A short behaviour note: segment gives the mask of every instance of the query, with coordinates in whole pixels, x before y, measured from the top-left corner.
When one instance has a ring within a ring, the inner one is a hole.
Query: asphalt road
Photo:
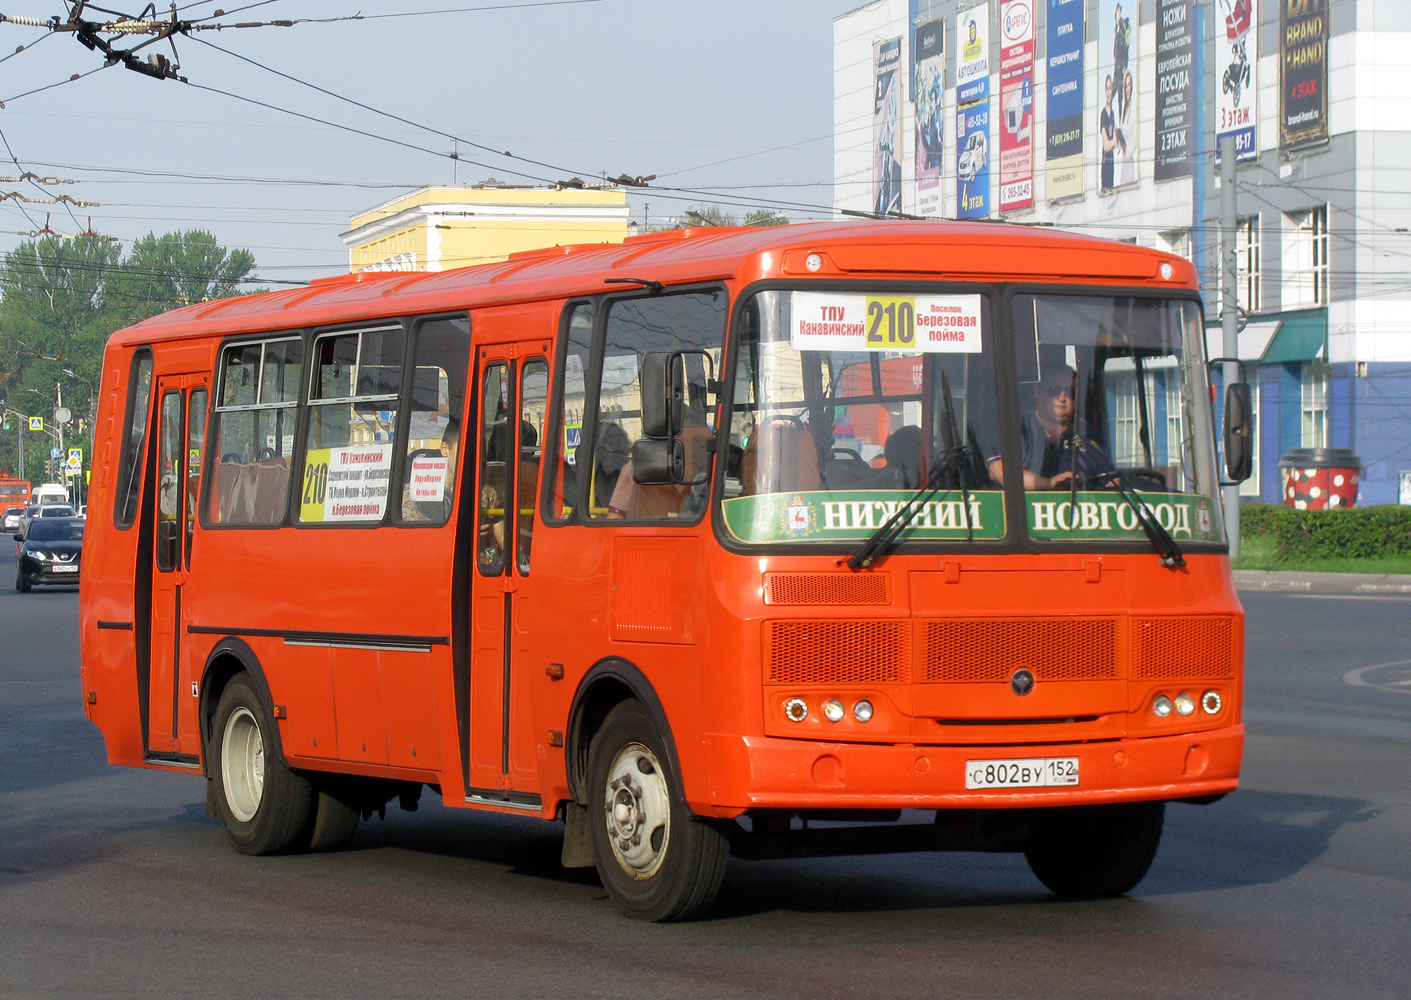
[[[1213,806],[1169,808],[1165,841],[1148,878],[1126,899],[1062,904],[1046,894],[1018,855],[920,855],[733,864],[718,905],[705,920],[680,926],[645,925],[616,916],[591,872],[558,868],[558,828],[535,820],[480,815],[424,802],[420,810],[365,824],[346,853],[282,858],[246,858],[231,851],[205,812],[199,778],[107,766],[99,733],[82,719],[77,678],[76,594],[0,590],[0,998],[307,997],[753,997],[1396,998],[1411,995],[1411,615],[1411,596],[1248,594],[1247,762],[1241,791]]]

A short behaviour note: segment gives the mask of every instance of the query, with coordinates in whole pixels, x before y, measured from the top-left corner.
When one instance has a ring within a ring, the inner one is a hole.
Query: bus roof
[[[200,303],[155,316],[114,334],[111,343],[122,345],[178,338],[303,328],[345,321],[444,311],[549,297],[595,294],[623,286],[604,284],[610,279],[641,277],[667,284],[728,279],[807,278],[926,275],[973,281],[1030,280],[1094,283],[1117,281],[1176,289],[1197,289],[1195,269],[1185,259],[1155,250],[1052,229],[988,222],[896,221],[849,220],[770,227],[723,227],[674,230],[627,238],[623,243],[565,246],[515,253],[507,261],[438,272],[359,272],[314,280],[308,286]],[[820,270],[808,269],[804,260],[813,252],[821,256]],[[1171,278],[1160,277],[1161,263],[1172,264]]]

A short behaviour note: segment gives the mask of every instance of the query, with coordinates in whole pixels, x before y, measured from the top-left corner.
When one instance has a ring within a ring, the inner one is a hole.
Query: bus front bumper
[[[698,814],[729,818],[751,809],[973,809],[1060,806],[1146,800],[1200,799],[1222,795],[1237,788],[1244,736],[1243,724],[1194,733],[1085,743],[1018,746],[860,745],[761,737],[708,734],[705,749],[710,788],[703,794],[690,794],[691,806]],[[976,788],[969,785],[1001,781],[1011,784]],[[1049,784],[1018,784],[1029,781],[1053,781]]]

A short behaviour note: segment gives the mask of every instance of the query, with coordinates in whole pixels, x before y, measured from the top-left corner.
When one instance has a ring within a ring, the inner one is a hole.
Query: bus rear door
[[[469,778],[469,799],[528,808],[538,808],[538,777],[529,701],[526,618],[524,610],[533,593],[529,567],[548,374],[546,358],[507,345],[481,349],[477,354],[476,487],[475,557],[471,590],[471,628]]]
[[[204,374],[159,376],[157,383],[159,406],[156,449],[156,501],[153,512],[151,638],[148,678],[148,751],[157,755],[195,756],[199,750],[199,735],[193,724],[181,725],[182,689],[189,689],[193,679],[189,664],[184,662],[181,638],[186,616],[182,606],[182,592],[189,571],[207,412],[209,376]]]

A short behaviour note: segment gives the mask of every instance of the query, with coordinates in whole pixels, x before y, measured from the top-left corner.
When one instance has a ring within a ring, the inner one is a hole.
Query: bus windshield
[[[1118,295],[1017,294],[1002,317],[989,296],[976,291],[766,291],[748,300],[740,314],[730,421],[731,454],[722,510],[726,532],[743,543],[848,543],[869,538],[906,504],[908,523],[900,541],[994,542],[1022,530],[1036,540],[1068,543],[1145,540],[1142,504],[1178,542],[1220,542],[1207,384],[1199,356],[1200,312],[1194,301]],[[1008,509],[1003,488],[1009,479],[1023,487],[1024,508]],[[1010,351],[995,352],[1000,336],[1011,340]],[[997,359],[1013,356],[1013,371]]]

